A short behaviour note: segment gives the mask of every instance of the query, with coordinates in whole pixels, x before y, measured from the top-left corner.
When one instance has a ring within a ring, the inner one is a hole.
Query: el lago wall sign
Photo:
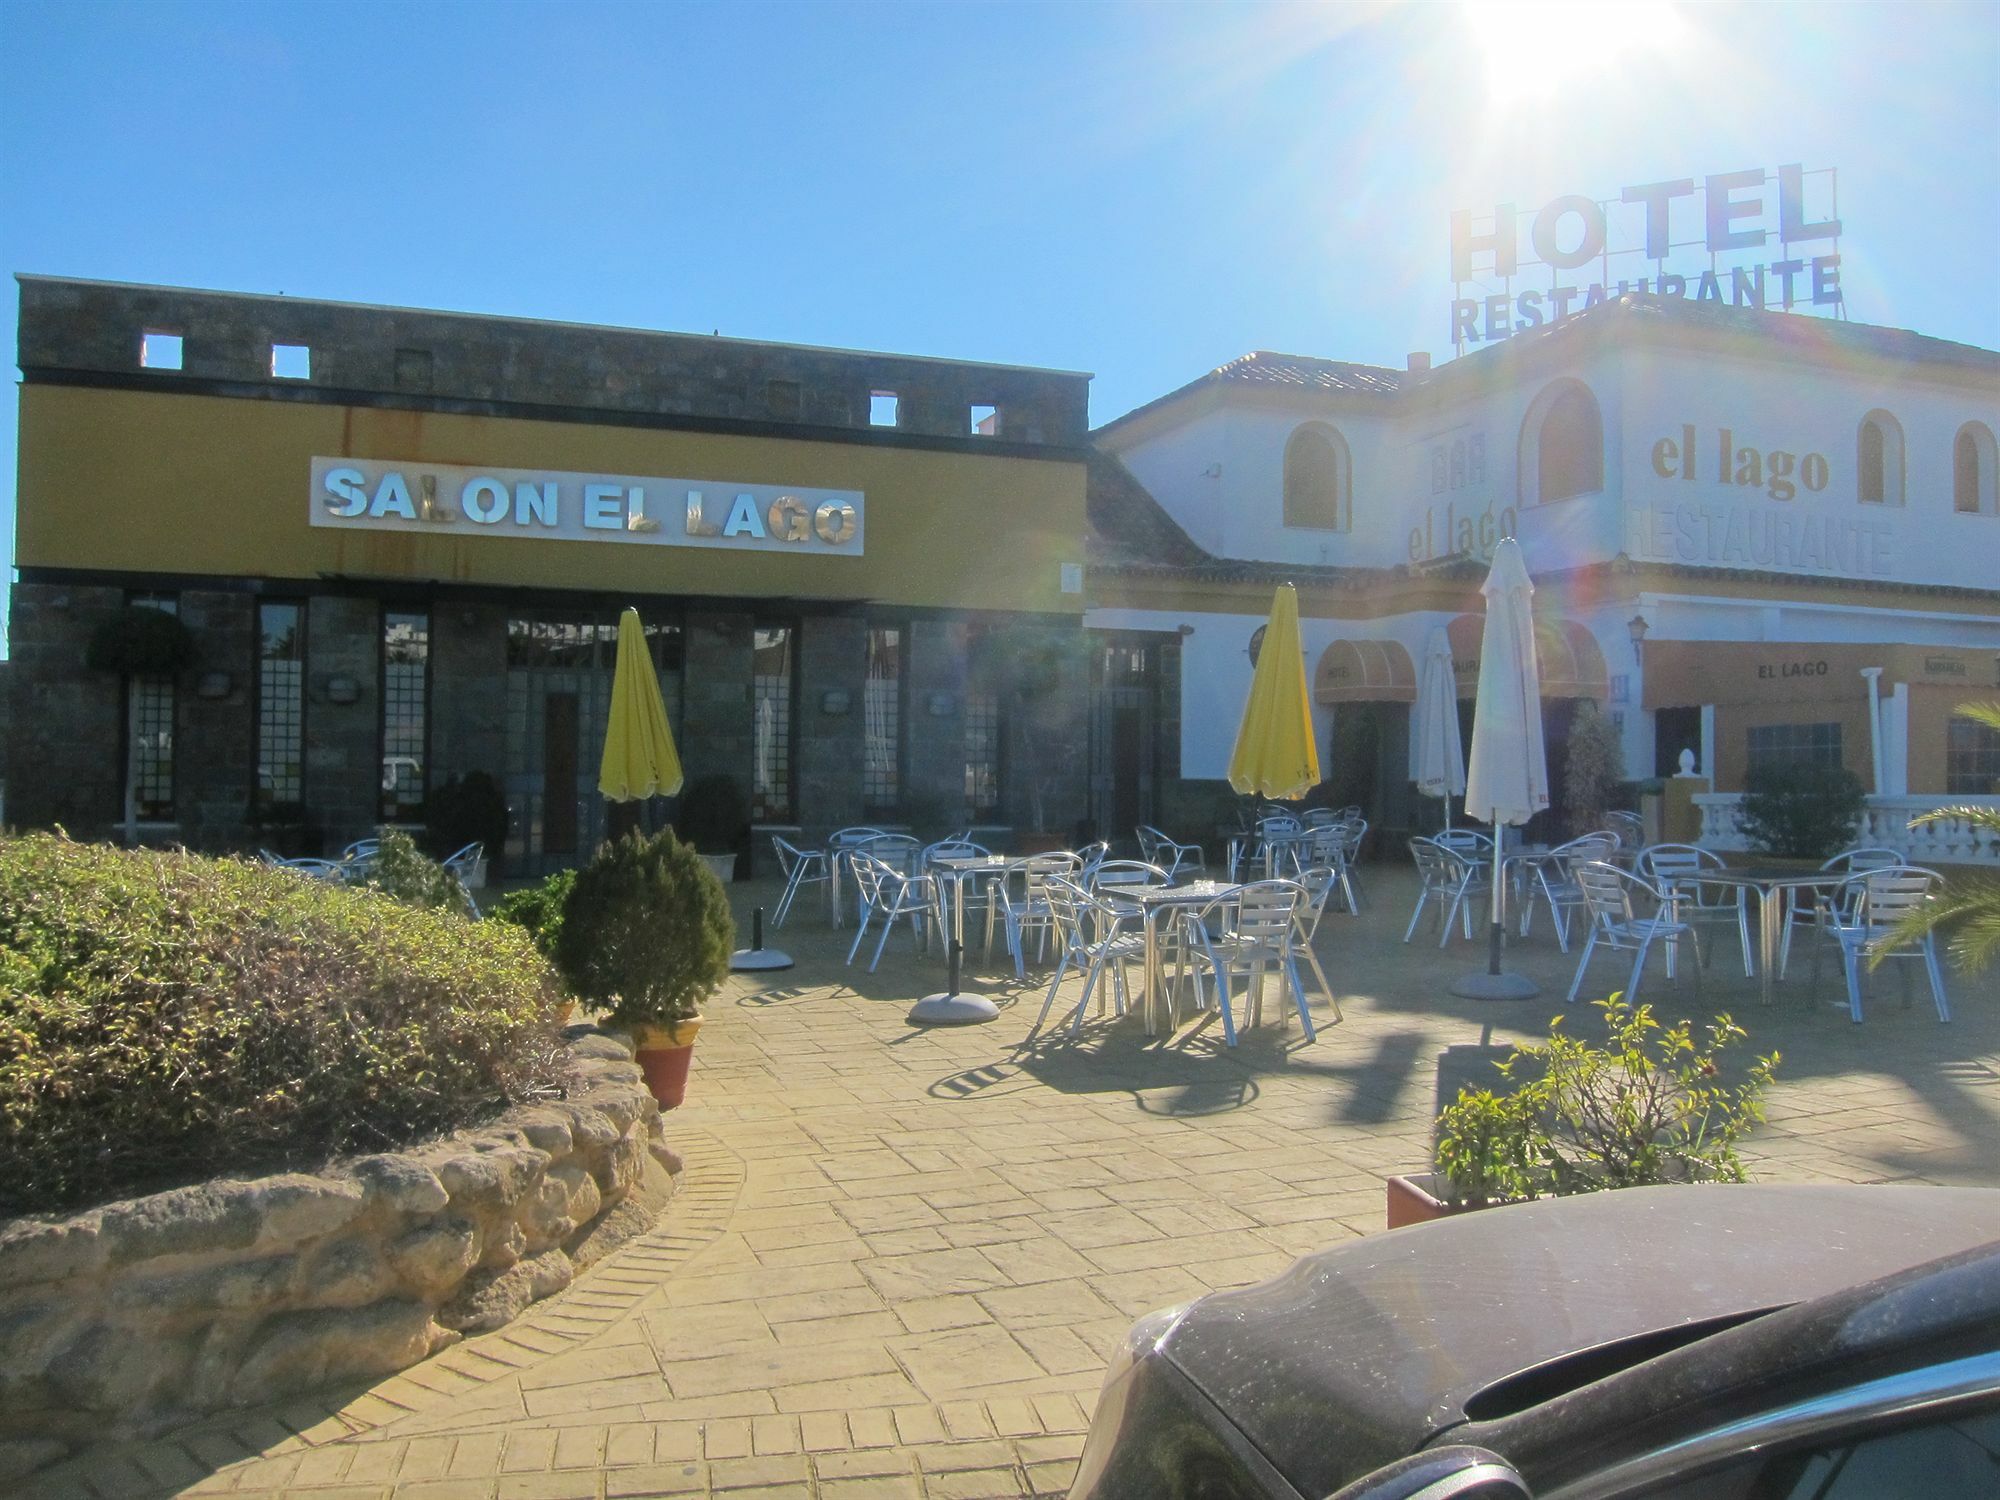
[[[461,535],[480,535],[860,557],[864,549],[865,494],[860,491],[752,484],[729,481],[500,468],[472,468],[412,461],[314,457],[311,463],[310,521],[314,527]]]

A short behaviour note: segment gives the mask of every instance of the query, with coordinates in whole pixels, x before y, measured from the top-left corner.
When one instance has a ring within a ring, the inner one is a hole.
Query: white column
[[[1879,685],[1884,669],[1880,667],[1860,668],[1860,675],[1864,678],[1867,703],[1871,758],[1871,774],[1870,793],[1883,796],[1886,792],[1884,775],[1883,732]]]
[[[1703,704],[1700,710],[1700,759],[1699,772],[1707,777],[1712,791],[1722,791],[1718,780],[1717,753],[1716,706],[1712,704]]]
[[[1883,778],[1882,795],[1900,797],[1909,796],[1909,687],[1907,683],[1896,683],[1892,689],[1891,696],[1880,703]]]

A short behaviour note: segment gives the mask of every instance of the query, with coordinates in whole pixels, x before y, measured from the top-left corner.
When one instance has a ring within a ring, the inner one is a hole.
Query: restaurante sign
[[[864,492],[708,480],[452,466],[410,461],[315,457],[311,465],[310,522],[316,527],[500,536],[856,556],[864,553]]]

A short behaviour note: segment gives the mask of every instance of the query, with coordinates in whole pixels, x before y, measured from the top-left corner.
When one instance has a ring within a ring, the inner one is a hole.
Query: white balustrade
[[[1946,795],[1867,796],[1861,822],[1852,841],[1857,845],[1902,850],[1915,865],[1954,864],[2000,865],[2000,836],[1963,818],[1945,818],[1916,827],[1909,826],[1921,814],[1954,807],[2000,808],[2000,795],[1947,796]],[[1737,812],[1743,798],[1740,793],[1698,793],[1691,799],[1701,816],[1700,846],[1723,852],[1744,852],[1750,847],[1737,825]]]

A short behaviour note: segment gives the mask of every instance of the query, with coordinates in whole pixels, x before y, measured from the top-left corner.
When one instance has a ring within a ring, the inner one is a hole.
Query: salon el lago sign
[[[864,492],[721,481],[503,468],[471,468],[422,462],[314,457],[311,464],[310,520],[313,527],[429,534],[479,535],[859,557],[864,551]]]

